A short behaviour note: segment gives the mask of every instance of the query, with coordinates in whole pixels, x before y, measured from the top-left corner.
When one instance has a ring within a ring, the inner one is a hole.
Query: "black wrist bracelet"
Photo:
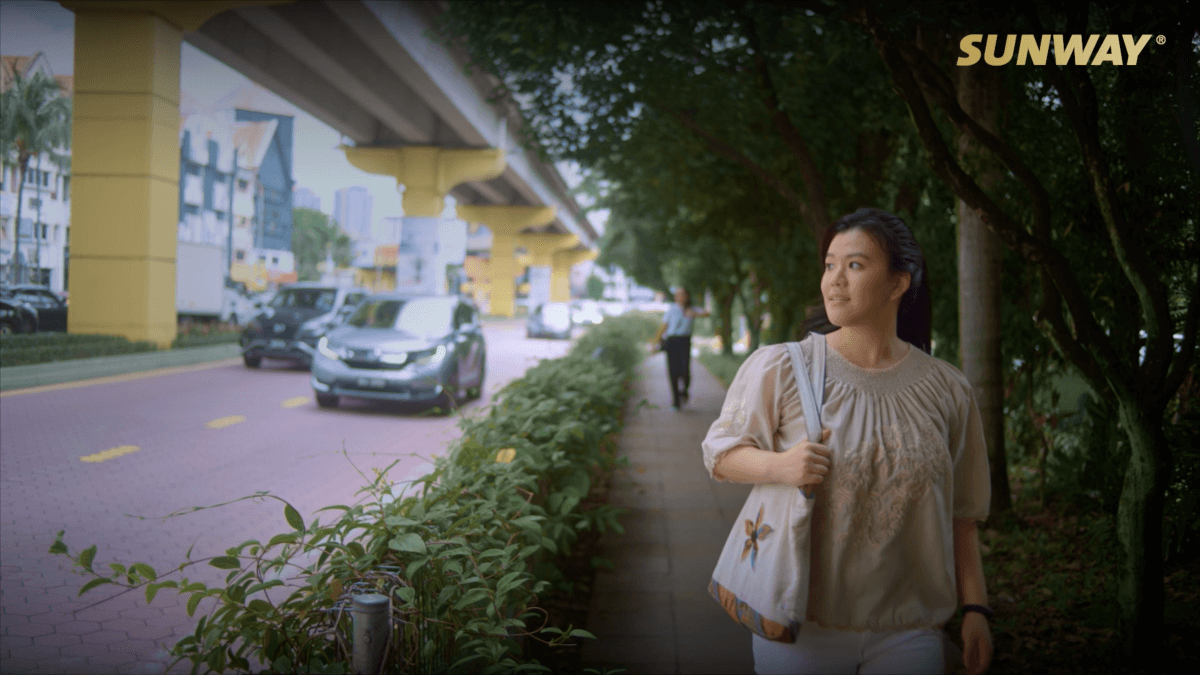
[[[964,617],[967,612],[977,612],[989,619],[993,617],[994,611],[984,605],[967,604],[963,606],[963,611]]]

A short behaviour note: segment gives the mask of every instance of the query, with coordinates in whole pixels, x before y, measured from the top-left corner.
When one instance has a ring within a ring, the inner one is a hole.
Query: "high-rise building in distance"
[[[354,239],[363,240],[371,239],[371,219],[372,197],[366,188],[359,186],[353,186],[336,190],[334,197],[333,219],[348,234]]]
[[[299,187],[294,191],[293,202],[293,208],[307,208],[320,211],[320,198],[311,190],[305,187]]]

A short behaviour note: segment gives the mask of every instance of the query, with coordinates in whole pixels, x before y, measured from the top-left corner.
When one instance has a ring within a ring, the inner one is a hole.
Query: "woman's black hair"
[[[900,218],[888,212],[874,208],[861,208],[856,212],[842,217],[825,231],[820,248],[820,260],[823,262],[833,239],[837,234],[856,229],[863,230],[873,237],[888,255],[891,273],[910,273],[910,286],[900,300],[897,318],[897,336],[927,353],[931,353],[932,302],[928,287],[928,274],[924,254],[908,225]],[[830,332],[837,327],[830,323],[822,301],[803,324],[806,331]]]

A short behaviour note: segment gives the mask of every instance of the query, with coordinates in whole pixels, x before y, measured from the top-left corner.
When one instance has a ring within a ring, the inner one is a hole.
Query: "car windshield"
[[[287,308],[318,309],[325,312],[332,310],[336,300],[337,293],[336,289],[313,288],[313,289],[283,289],[270,301],[269,306],[276,309]]]
[[[19,288],[10,292],[8,296],[20,302],[26,303],[36,307],[56,307],[59,303],[58,299],[49,292],[43,292],[35,289]]]
[[[451,324],[451,303],[441,299],[429,298],[418,298],[409,300],[393,299],[369,299],[360,304],[357,309],[346,323],[351,326],[363,328],[380,328],[400,331],[419,336],[437,336],[449,334]]]

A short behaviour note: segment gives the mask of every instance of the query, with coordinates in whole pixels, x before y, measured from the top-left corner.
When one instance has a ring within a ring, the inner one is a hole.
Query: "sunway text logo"
[[[957,66],[969,66],[978,63],[981,56],[988,65],[1001,66],[1009,64],[1016,51],[1016,65],[1045,65],[1053,43],[1053,59],[1059,66],[1071,63],[1077,65],[1136,65],[1141,52],[1148,44],[1152,36],[1148,34],[1139,36],[1127,35],[1090,35],[1085,37],[1081,35],[1004,35],[1004,50],[1002,55],[997,55],[998,35],[971,34],[964,37],[960,43],[961,56],[957,60]],[[986,45],[982,53],[978,45],[986,38]],[[1157,43],[1162,45],[1165,41],[1164,36],[1158,36]]]

